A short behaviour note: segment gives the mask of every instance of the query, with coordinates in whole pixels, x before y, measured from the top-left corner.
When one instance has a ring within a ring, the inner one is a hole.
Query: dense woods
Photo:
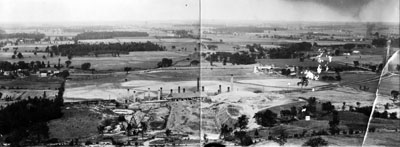
[[[243,64],[252,64],[256,63],[255,58],[256,60],[255,55],[252,55],[247,52],[237,52],[233,54],[228,52],[216,52],[216,53],[209,55],[206,59],[207,61],[212,62],[223,62],[224,66],[227,62],[238,65]]]
[[[78,34],[77,35],[75,38],[77,40],[94,39],[108,39],[116,37],[145,37],[149,36],[149,34],[145,32],[136,32],[118,31],[114,31],[112,32],[86,32]]]
[[[311,51],[312,44],[307,42],[302,42],[300,43],[296,43],[290,44],[282,48],[278,49],[270,49],[268,52],[271,59],[284,58],[295,58],[303,56],[303,54],[297,52],[307,51]]]
[[[38,98],[38,97],[31,98],[13,103],[3,109],[0,110],[0,134],[3,134],[5,137],[5,142],[11,143],[13,145],[18,145],[21,140],[32,140],[36,142],[42,141],[48,138],[48,129],[47,122],[50,120],[62,117],[61,107],[63,104],[63,99],[62,97],[64,89],[60,88],[59,94],[54,100],[46,99],[46,93],[44,92],[42,97]]]
[[[89,55],[96,56],[100,54],[111,54],[114,56],[119,56],[119,54],[128,54],[129,52],[136,51],[162,51],[166,50],[165,46],[158,45],[151,42],[147,42],[143,43],[139,42],[132,42],[130,43],[112,43],[106,44],[102,43],[98,44],[65,44],[57,46],[52,46],[49,52],[54,53],[54,55],[59,56],[57,55],[66,56],[71,55],[78,56],[82,56]]]

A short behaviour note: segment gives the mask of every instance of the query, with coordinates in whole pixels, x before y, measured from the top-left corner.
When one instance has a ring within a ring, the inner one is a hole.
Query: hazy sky
[[[0,0],[0,22],[80,22],[103,21],[140,21],[163,20],[200,20],[200,0]],[[279,21],[379,21],[399,22],[399,0],[201,0],[201,15],[204,20],[261,20],[266,21],[270,20]]]

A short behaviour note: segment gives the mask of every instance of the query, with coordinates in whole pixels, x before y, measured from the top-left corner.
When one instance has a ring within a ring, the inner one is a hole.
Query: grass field
[[[161,61],[163,57],[164,58],[169,58],[173,60],[180,60],[187,57],[188,53],[180,52],[175,52],[164,51],[160,52],[131,52],[127,55],[120,55],[120,57],[86,57],[88,56],[82,57],[73,57],[71,61],[72,62],[70,66],[72,66],[80,68],[81,64],[86,63],[86,62],[91,63],[91,68],[98,70],[120,70],[122,71],[124,67],[130,67],[134,69],[136,68],[140,69],[144,69],[157,67],[157,63]],[[11,57],[13,53],[11,52],[7,52],[0,55],[0,60],[3,61],[15,62],[22,61],[28,62],[35,61],[44,61],[46,65],[49,60],[51,65],[58,64],[58,59],[61,59],[60,63],[64,65],[68,58],[66,57],[56,57],[43,59],[42,56],[48,54],[44,53],[40,53],[36,56],[32,53],[22,53],[24,57],[23,59],[12,59]]]
[[[378,54],[372,54],[370,55],[360,55],[342,56],[334,56],[332,59],[332,61],[337,61],[346,63],[353,64],[353,61],[359,61],[360,64],[368,64],[377,65],[381,63],[382,63],[383,57],[382,55]]]
[[[396,132],[375,132],[371,133],[372,132],[368,133],[366,141],[364,145],[367,146],[384,146],[397,147],[400,143],[400,139],[399,141],[400,135],[400,133]]]
[[[59,88],[60,87],[61,87],[62,80],[58,78],[37,78],[33,76],[31,78],[29,77],[25,79],[7,80],[0,80],[0,86],[4,87],[15,88],[19,87],[18,88],[34,90],[54,90]]]
[[[98,134],[97,128],[102,118],[101,114],[94,112],[87,107],[83,106],[73,106],[62,109],[63,117],[55,120],[53,120],[48,123],[49,129],[49,138],[57,138],[62,141],[70,141],[70,139],[81,138],[96,137]]]

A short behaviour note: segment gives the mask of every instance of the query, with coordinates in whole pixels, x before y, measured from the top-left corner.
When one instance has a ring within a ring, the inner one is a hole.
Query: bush
[[[241,52],[243,53],[237,53],[233,54],[230,58],[230,62],[233,64],[252,64],[256,63],[255,58],[256,57],[252,56],[246,52]]]
[[[248,146],[252,144],[253,144],[252,138],[250,136],[245,133],[247,132],[241,131],[237,131],[235,132],[234,133],[235,137],[239,139],[240,141],[240,145],[247,146]]]
[[[157,64],[158,67],[167,67],[172,66],[173,61],[172,60],[172,59],[163,58],[162,61]]]
[[[269,110],[264,110],[266,111],[261,111],[256,113],[254,117],[256,119],[256,123],[265,127],[271,127],[277,122],[276,119],[277,118],[277,114]]]
[[[250,136],[246,135],[247,136],[244,136],[241,140],[240,144],[244,146],[248,146],[252,144],[253,144],[252,138]]]
[[[397,119],[397,113],[395,112],[391,113],[390,112],[390,117],[388,118],[393,119]]]
[[[303,144],[303,146],[309,146],[313,147],[326,146],[328,145],[328,142],[322,138],[320,137],[316,137],[318,138],[312,138],[308,140],[308,141]]]
[[[90,63],[83,63],[81,66],[82,71],[83,70],[86,70],[90,69],[91,65]]]
[[[254,93],[264,93],[260,90],[255,90]]]

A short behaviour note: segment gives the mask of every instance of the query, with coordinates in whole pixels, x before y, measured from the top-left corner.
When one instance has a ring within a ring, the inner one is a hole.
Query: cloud
[[[384,21],[393,22],[399,22],[399,0],[284,0],[290,3],[301,4],[308,3],[312,3],[321,5],[326,7],[339,14],[343,17],[348,17],[355,21],[361,21],[365,22],[372,21],[376,21],[380,22]]]
[[[117,21],[122,22],[137,21],[166,20],[236,20],[277,21],[384,21],[399,22],[399,0],[0,0],[0,22],[79,22],[84,21],[88,22],[99,21]]]

